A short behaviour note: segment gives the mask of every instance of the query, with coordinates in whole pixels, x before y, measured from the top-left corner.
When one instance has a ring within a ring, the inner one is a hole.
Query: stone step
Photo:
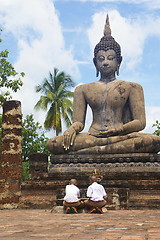
[[[116,180],[111,180],[113,179],[108,180],[104,179],[102,182],[102,185],[106,188],[129,188],[132,190],[136,190],[138,189],[142,191],[142,190],[146,190],[155,189],[156,191],[160,191],[160,180],[151,179],[145,180],[137,180],[133,179],[127,180],[120,180],[122,179]],[[64,189],[67,184],[68,184],[68,180],[54,180],[50,181],[38,180],[30,180],[28,181],[23,181],[21,187],[22,191],[26,191],[31,189],[38,190],[36,189],[43,190],[51,190]],[[82,181],[77,182],[79,183],[79,188],[82,189],[87,188],[88,184],[87,182],[82,180]]]
[[[119,183],[119,186],[125,186],[122,188],[116,188],[114,184],[111,184],[112,180],[111,180],[107,182],[106,181],[106,185],[102,183],[106,189],[108,196],[108,205],[114,210],[118,205],[118,208],[127,209],[128,205],[130,209],[151,208],[160,208],[160,187],[159,180],[145,180],[137,181],[131,180],[128,182],[126,181],[124,185],[123,185],[121,180]],[[56,199],[64,198],[65,185],[69,183],[65,181],[53,181],[31,180],[22,183],[22,195],[20,201],[20,206],[24,208],[50,208],[56,203]],[[81,193],[81,197],[86,197],[86,187],[80,187]],[[126,185],[131,187],[126,188]]]
[[[60,187],[63,187],[68,184],[68,181],[63,181],[65,180],[58,181],[60,180],[56,181],[52,180],[53,181],[39,180],[29,180],[27,181],[23,181],[21,185],[21,187],[22,191],[27,190],[33,189],[46,190],[56,189]]]
[[[130,199],[134,199],[132,200],[137,199],[160,199],[160,190],[142,190],[140,191],[131,191],[130,194]]]
[[[129,209],[149,209],[153,208],[160,209],[160,190],[143,190],[139,191],[131,191],[129,201]]]
[[[20,199],[18,207],[21,208],[25,208],[42,209],[49,209],[56,205],[56,199],[55,195],[46,195],[42,194],[44,195],[35,195],[21,196]]]
[[[53,207],[54,204],[59,205],[57,206],[62,205],[64,194],[65,196],[64,188],[56,188],[58,189],[54,190],[51,188],[47,189],[41,188],[32,188],[32,185],[29,185],[30,187],[23,188],[19,206],[21,208],[49,208]],[[110,189],[106,189],[108,195],[107,206],[108,208],[113,209],[126,209],[128,201],[127,201],[129,193],[129,189],[111,188]],[[86,193],[87,189],[86,188],[84,189],[80,189],[81,191],[81,198],[86,198]]]
[[[128,209],[160,209],[160,200],[154,199],[155,200],[151,199],[146,199],[148,200],[142,200],[144,201],[140,200],[132,201],[133,200],[129,201],[129,205]]]

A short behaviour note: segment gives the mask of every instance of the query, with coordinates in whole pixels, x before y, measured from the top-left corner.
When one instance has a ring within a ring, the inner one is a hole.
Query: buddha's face
[[[110,49],[111,50],[103,51],[105,50],[101,50],[97,53],[96,60],[96,67],[99,72],[100,70],[100,73],[104,76],[109,76],[113,74],[118,70],[116,69],[120,66],[119,65],[117,61],[116,52],[114,50]]]

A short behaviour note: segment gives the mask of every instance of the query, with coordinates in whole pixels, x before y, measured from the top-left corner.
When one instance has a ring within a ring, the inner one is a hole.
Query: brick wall
[[[0,157],[0,208],[14,208],[18,206],[19,198],[21,194],[21,189],[22,167],[22,145],[21,147],[22,137],[21,133],[22,129],[22,123],[21,104],[19,101],[15,101],[6,101],[3,106],[2,129],[2,153]]]

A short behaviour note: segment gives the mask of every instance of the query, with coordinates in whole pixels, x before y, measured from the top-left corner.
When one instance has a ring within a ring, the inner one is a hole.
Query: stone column
[[[22,144],[21,146],[22,140],[22,124],[21,103],[18,101],[11,100],[13,101],[6,101],[3,106],[2,129],[2,149],[0,169],[0,208],[14,208],[18,206],[19,198],[21,194],[20,185],[21,187],[22,169]]]

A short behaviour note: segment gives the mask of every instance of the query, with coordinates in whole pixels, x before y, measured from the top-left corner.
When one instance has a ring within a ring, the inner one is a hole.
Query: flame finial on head
[[[104,36],[107,36],[105,37],[110,36],[111,36],[111,31],[109,21],[109,17],[107,13],[105,28],[104,29]]]

